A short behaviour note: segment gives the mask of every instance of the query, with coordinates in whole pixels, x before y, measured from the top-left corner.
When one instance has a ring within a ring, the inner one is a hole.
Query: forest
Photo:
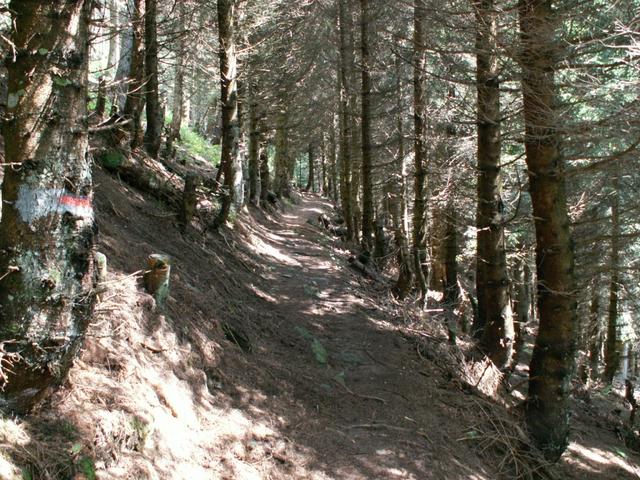
[[[640,139],[640,2],[631,0],[0,0],[0,201],[0,479],[267,479],[271,478],[598,479],[640,478],[640,428],[636,420],[640,358],[640,288],[634,279],[640,266],[639,177]]]

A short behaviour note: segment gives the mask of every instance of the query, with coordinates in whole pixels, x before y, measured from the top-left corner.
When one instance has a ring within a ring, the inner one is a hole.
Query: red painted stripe
[[[84,207],[91,208],[91,200],[86,197],[78,197],[70,195],[64,195],[60,198],[59,203],[66,206],[73,207]]]

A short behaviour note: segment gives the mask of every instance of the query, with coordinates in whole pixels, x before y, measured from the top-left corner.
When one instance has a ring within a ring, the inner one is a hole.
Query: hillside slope
[[[387,292],[348,268],[345,246],[306,220],[330,209],[330,204],[311,194],[273,218],[255,209],[243,214],[234,229],[208,234],[195,229],[183,237],[176,227],[174,214],[163,204],[144,195],[97,168],[96,206],[100,232],[98,249],[107,255],[110,274],[102,288],[88,340],[66,383],[40,411],[25,420],[4,420],[1,441],[9,454],[0,462],[1,478],[88,478],[111,479],[368,479],[379,478],[434,479],[492,479],[514,465],[526,479],[536,465],[549,478],[638,478],[637,459],[629,452],[616,456],[613,437],[606,428],[587,427],[561,466],[549,468],[499,449],[518,441],[519,433],[500,430],[516,426],[513,415],[475,391],[454,374],[456,363],[465,364],[464,354],[447,345],[441,325],[427,325],[422,333],[409,328],[404,317],[407,311],[387,297]],[[165,253],[173,258],[171,295],[164,311],[156,309],[153,299],[142,291],[140,277],[148,254]]]

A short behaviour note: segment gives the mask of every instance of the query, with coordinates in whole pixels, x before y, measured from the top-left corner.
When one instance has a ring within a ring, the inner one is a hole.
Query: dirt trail
[[[418,354],[415,338],[403,333],[403,317],[388,298],[389,293],[349,268],[344,244],[307,221],[332,208],[329,203],[314,195],[303,195],[300,205],[287,205],[285,213],[270,217],[255,209],[243,214],[232,230],[224,229],[214,234],[195,229],[182,236],[176,226],[171,208],[146,196],[97,168],[96,206],[101,250],[109,259],[109,277],[81,354],[65,385],[39,413],[24,420],[0,419],[0,443],[11,446],[16,465],[11,465],[0,450],[0,478],[15,478],[3,473],[31,465],[34,478],[73,478],[82,459],[91,462],[101,480],[130,480],[395,479],[496,479],[501,457],[489,448],[483,456],[476,445],[494,436],[482,434],[482,425],[496,420],[480,411],[496,407],[498,417],[505,411],[471,393],[448,367],[445,332],[434,328],[430,349]],[[558,473],[565,479],[597,478],[601,480],[638,478],[638,459],[616,439],[613,430],[582,407],[574,441]],[[165,310],[158,310],[140,285],[139,270],[149,254],[162,252],[173,257],[171,294]]]
[[[272,229],[262,232],[262,254],[272,259],[260,296],[270,302],[269,308],[280,321],[278,331],[280,341],[268,346],[269,352],[257,352],[284,391],[273,392],[279,399],[287,398],[298,407],[281,413],[289,418],[281,433],[297,444],[310,448],[312,455],[306,459],[333,478],[471,478],[493,478],[476,456],[459,440],[464,434],[464,415],[470,404],[460,396],[460,391],[440,383],[439,373],[417,355],[415,347],[397,332],[397,328],[362,291],[362,278],[346,266],[346,253],[337,251],[340,245],[307,221],[330,208],[329,204],[314,196],[305,196],[301,205],[292,207]],[[270,407],[282,408],[281,401]],[[295,411],[298,418],[290,418]]]

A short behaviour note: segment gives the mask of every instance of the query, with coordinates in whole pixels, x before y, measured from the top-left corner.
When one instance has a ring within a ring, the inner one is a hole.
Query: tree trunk
[[[288,123],[288,111],[287,106],[283,106],[281,110],[277,115],[275,138],[275,153],[274,166],[275,170],[274,187],[275,194],[281,197],[290,197],[291,193],[291,181],[289,165],[290,161],[289,156],[288,133],[287,125]]]
[[[260,155],[260,199],[262,207],[267,204],[267,198],[268,194],[271,189],[270,180],[270,175],[268,161],[268,152],[267,145],[263,145]]]
[[[143,10],[144,0],[133,0],[132,5],[131,19],[133,27],[131,34],[131,44],[129,70],[126,74],[126,80],[128,87],[123,110],[123,114],[126,118],[131,119],[130,131],[132,136],[131,141],[131,148],[134,149],[140,145],[142,136],[141,117],[144,101],[144,78],[144,53],[143,49],[144,27],[144,15]]]
[[[478,305],[478,313],[474,327],[474,335],[481,339],[481,348],[500,369],[509,365],[513,351],[513,317],[510,304],[508,275],[505,248],[500,158],[501,143],[500,124],[500,102],[496,12],[493,0],[475,0],[477,69],[476,73],[477,93],[478,150],[477,209],[477,252],[476,285]]]
[[[523,351],[525,340],[525,333],[526,325],[531,321],[532,289],[531,275],[528,262],[526,257],[518,262],[516,269],[515,280],[515,285],[511,285],[515,287],[515,306],[516,320],[514,323],[514,330],[515,336],[513,357],[516,365]]]
[[[587,335],[588,335],[589,373],[589,380],[594,380],[598,379],[599,366],[600,362],[600,354],[602,347],[599,310],[600,310],[600,295],[598,289],[598,282],[595,280],[592,287],[589,325]]]
[[[398,149],[396,170],[391,180],[389,207],[393,223],[394,235],[397,248],[398,276],[393,291],[398,298],[403,299],[410,293],[413,282],[413,276],[412,263],[407,236],[408,234],[406,214],[406,183],[404,163],[405,152],[404,141],[404,126],[403,117],[405,113],[403,102],[404,95],[402,86],[401,69],[401,58],[397,54],[395,64],[396,73],[397,111]]]
[[[178,27],[180,37],[178,41],[178,47],[176,51],[175,66],[175,77],[172,104],[172,119],[167,139],[167,150],[170,155],[173,148],[173,142],[180,139],[180,132],[183,120],[185,107],[184,104],[184,93],[185,67],[187,63],[184,33],[186,21],[186,14],[184,2],[178,2],[177,10],[178,14]]]
[[[310,191],[314,192],[316,191],[315,182],[315,168],[314,147],[312,144],[309,144],[308,149],[308,175],[307,184],[305,188],[306,192]]]
[[[134,0],[127,0],[126,4],[119,13],[119,23],[123,26],[120,35],[120,49],[118,63],[114,80],[116,84],[116,90],[114,96],[114,102],[118,107],[119,112],[123,114],[129,88],[129,84],[132,67],[132,57],[134,50],[134,34],[136,26],[136,13],[137,11]],[[123,27],[131,23],[131,26]]]
[[[413,79],[414,93],[414,156],[415,170],[413,224],[413,244],[414,270],[421,294],[421,303],[425,308],[427,299],[428,285],[427,232],[427,205],[426,196],[427,192],[426,177],[426,94],[425,90],[426,68],[425,24],[426,18],[426,12],[422,0],[414,0],[414,75]]]
[[[109,0],[108,4],[109,12],[109,46],[107,68],[110,69],[114,68],[118,62],[119,38],[118,32],[119,30],[119,14],[116,0]]]
[[[555,30],[557,21],[550,0],[520,0],[519,8],[522,48],[521,54],[523,103],[525,126],[525,146],[536,234],[536,256],[538,287],[538,308],[540,323],[530,366],[529,392],[526,408],[526,418],[530,433],[547,458],[556,462],[567,447],[569,430],[569,404],[576,345],[576,303],[574,277],[574,262],[567,210],[563,164],[560,148],[561,138],[557,125],[557,111],[555,97],[556,41]]]
[[[619,197],[619,185],[618,172],[616,172],[612,179],[611,208],[611,243],[610,266],[611,271],[609,297],[607,329],[607,336],[605,346],[605,362],[604,381],[611,383],[620,366],[622,344],[618,330],[619,326],[618,302],[620,283],[620,276],[619,272],[620,264],[620,240]]]
[[[329,188],[332,200],[335,205],[338,205],[339,198],[338,177],[338,163],[337,152],[336,127],[335,114],[331,120],[331,124],[329,134],[330,150],[330,171]]]
[[[371,75],[370,71],[371,65],[369,38],[370,24],[369,0],[360,0],[361,14],[361,44],[362,64],[361,68],[362,84],[361,136],[362,142],[362,184],[363,192],[362,203],[363,207],[362,216],[362,246],[365,251],[370,251],[372,247],[372,236],[374,209],[373,205],[372,160],[371,107]]]
[[[3,126],[6,164],[22,164],[21,168],[6,168],[3,185],[2,221],[0,225],[0,340],[4,349],[0,365],[1,404],[9,410],[19,413],[26,412],[66,375],[88,324],[93,304],[92,285],[94,223],[92,204],[91,160],[88,154],[87,110],[88,48],[88,27],[91,1],[85,0],[69,0],[53,2],[14,0],[8,5],[14,16],[13,42],[19,54],[13,62],[7,61],[9,90],[7,110],[8,119]]]
[[[324,134],[323,133],[321,143],[321,191],[324,197],[329,195],[329,181],[327,163],[326,147],[326,143]]]
[[[157,0],[145,0],[145,55],[144,60],[145,82],[146,116],[147,124],[144,136],[144,144],[146,152],[153,158],[158,158],[158,154],[160,149],[162,131],[164,120],[159,98],[158,55],[157,24]]]
[[[238,178],[242,178],[242,170],[238,150],[239,130],[237,81],[237,63],[234,33],[235,7],[237,0],[217,0],[218,13],[220,77],[222,114],[222,128],[221,167],[224,172],[224,181],[225,191],[220,212],[215,222],[216,227],[223,225],[229,218],[231,214],[235,214],[237,210],[238,192],[237,193]]]
[[[345,0],[337,0],[339,15],[339,37],[340,51],[339,64],[340,106],[340,159],[341,182],[340,186],[342,209],[347,229],[347,239],[351,240],[355,238],[353,219],[352,175],[353,163],[351,154],[352,126],[349,116],[351,108],[350,101],[348,73],[350,58],[350,52],[348,38],[350,25],[348,21]]]
[[[249,83],[249,142],[248,150],[249,164],[249,200],[254,205],[258,205],[260,197],[260,139],[258,106],[255,89],[255,85]]]

